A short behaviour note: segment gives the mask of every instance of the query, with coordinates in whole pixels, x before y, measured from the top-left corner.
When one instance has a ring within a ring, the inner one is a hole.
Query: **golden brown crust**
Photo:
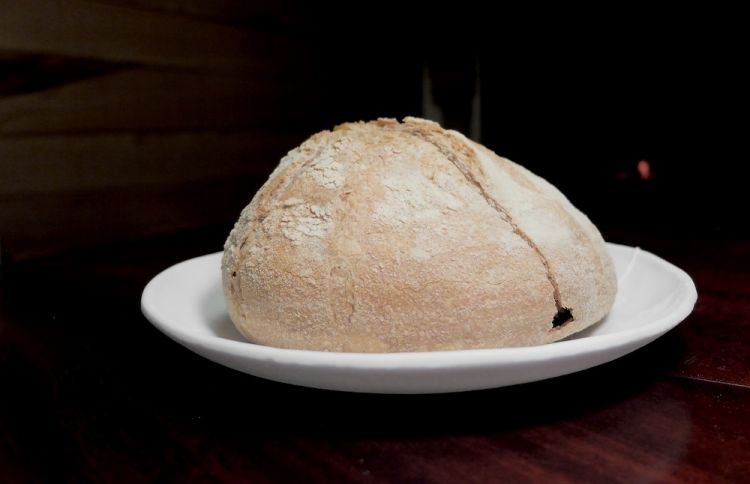
[[[610,309],[616,289],[614,272],[598,230],[555,189],[527,171],[455,133],[423,120],[408,118],[402,123],[392,119],[342,124],[330,132],[319,133],[289,153],[241,216],[226,243],[222,269],[230,317],[250,341],[278,347],[361,352],[415,351],[533,345],[560,339],[597,321]],[[551,324],[562,304],[570,307],[575,320],[554,329]],[[528,217],[540,218],[553,225],[545,229]]]

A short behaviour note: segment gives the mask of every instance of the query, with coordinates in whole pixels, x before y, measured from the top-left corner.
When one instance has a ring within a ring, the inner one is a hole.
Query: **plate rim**
[[[270,347],[249,342],[232,340],[215,335],[201,336],[172,324],[165,323],[159,313],[156,297],[157,290],[170,273],[185,265],[194,264],[202,260],[221,257],[221,251],[190,258],[169,266],[151,279],[144,288],[141,298],[141,309],[147,320],[163,333],[181,344],[190,348],[196,347],[245,359],[285,365],[382,370],[395,369],[404,370],[479,367],[490,364],[495,365],[540,362],[575,355],[590,354],[622,347],[637,342],[652,340],[675,327],[691,313],[697,300],[697,290],[692,279],[684,270],[648,251],[622,244],[607,242],[607,246],[618,249],[634,250],[639,249],[639,256],[649,258],[662,268],[677,276],[679,284],[678,292],[681,296],[671,307],[668,314],[640,326],[606,334],[586,336],[578,339],[563,340],[542,345],[522,347],[409,352],[369,353],[319,351]]]

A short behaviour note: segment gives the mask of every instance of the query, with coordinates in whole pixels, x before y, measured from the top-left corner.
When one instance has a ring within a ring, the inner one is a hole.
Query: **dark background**
[[[427,102],[445,125],[468,133],[471,116],[480,122],[475,136],[495,151],[524,165],[556,185],[615,241],[622,230],[680,238],[746,237],[744,140],[747,129],[747,56],[739,16],[726,12],[681,8],[663,12],[646,9],[538,9],[531,12],[471,5],[420,8],[393,3],[308,5],[284,1],[270,6],[237,1],[190,1],[128,0],[99,2],[6,2],[0,22],[0,245],[6,262],[114,241],[209,226],[225,231],[283,154],[311,134],[344,121],[423,114]],[[645,181],[636,168],[640,160],[648,161],[652,175]],[[429,81],[432,97],[422,92]]]

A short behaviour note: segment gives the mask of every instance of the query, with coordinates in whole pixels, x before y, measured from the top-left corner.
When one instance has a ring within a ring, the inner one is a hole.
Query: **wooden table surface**
[[[410,396],[350,394],[308,389],[261,380],[214,364],[177,345],[152,327],[140,313],[139,300],[144,285],[159,271],[181,260],[220,249],[226,227],[113,244],[25,262],[2,261],[0,267],[0,473],[4,482],[61,480],[79,482],[204,481],[521,482],[528,481],[659,482],[750,482],[750,240],[669,240],[609,233],[610,240],[641,246],[684,268],[695,280],[700,296],[694,312],[676,329],[645,348],[609,364],[561,378],[513,387],[457,394]]]

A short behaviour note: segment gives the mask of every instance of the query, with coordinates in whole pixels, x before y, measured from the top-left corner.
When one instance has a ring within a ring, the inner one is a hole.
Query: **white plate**
[[[271,380],[324,389],[378,393],[439,393],[491,388],[541,380],[583,370],[618,358],[647,344],[674,327],[692,311],[697,295],[693,281],[684,271],[650,253],[622,245],[608,244],[608,249],[614,260],[620,284],[616,301],[609,315],[600,323],[563,341],[532,347],[430,352],[370,354],[324,352],[282,349],[247,343],[234,328],[226,312],[221,285],[220,252],[184,261],[162,272],[149,282],[142,295],[142,311],[155,326],[173,339],[206,358],[234,369]]]

